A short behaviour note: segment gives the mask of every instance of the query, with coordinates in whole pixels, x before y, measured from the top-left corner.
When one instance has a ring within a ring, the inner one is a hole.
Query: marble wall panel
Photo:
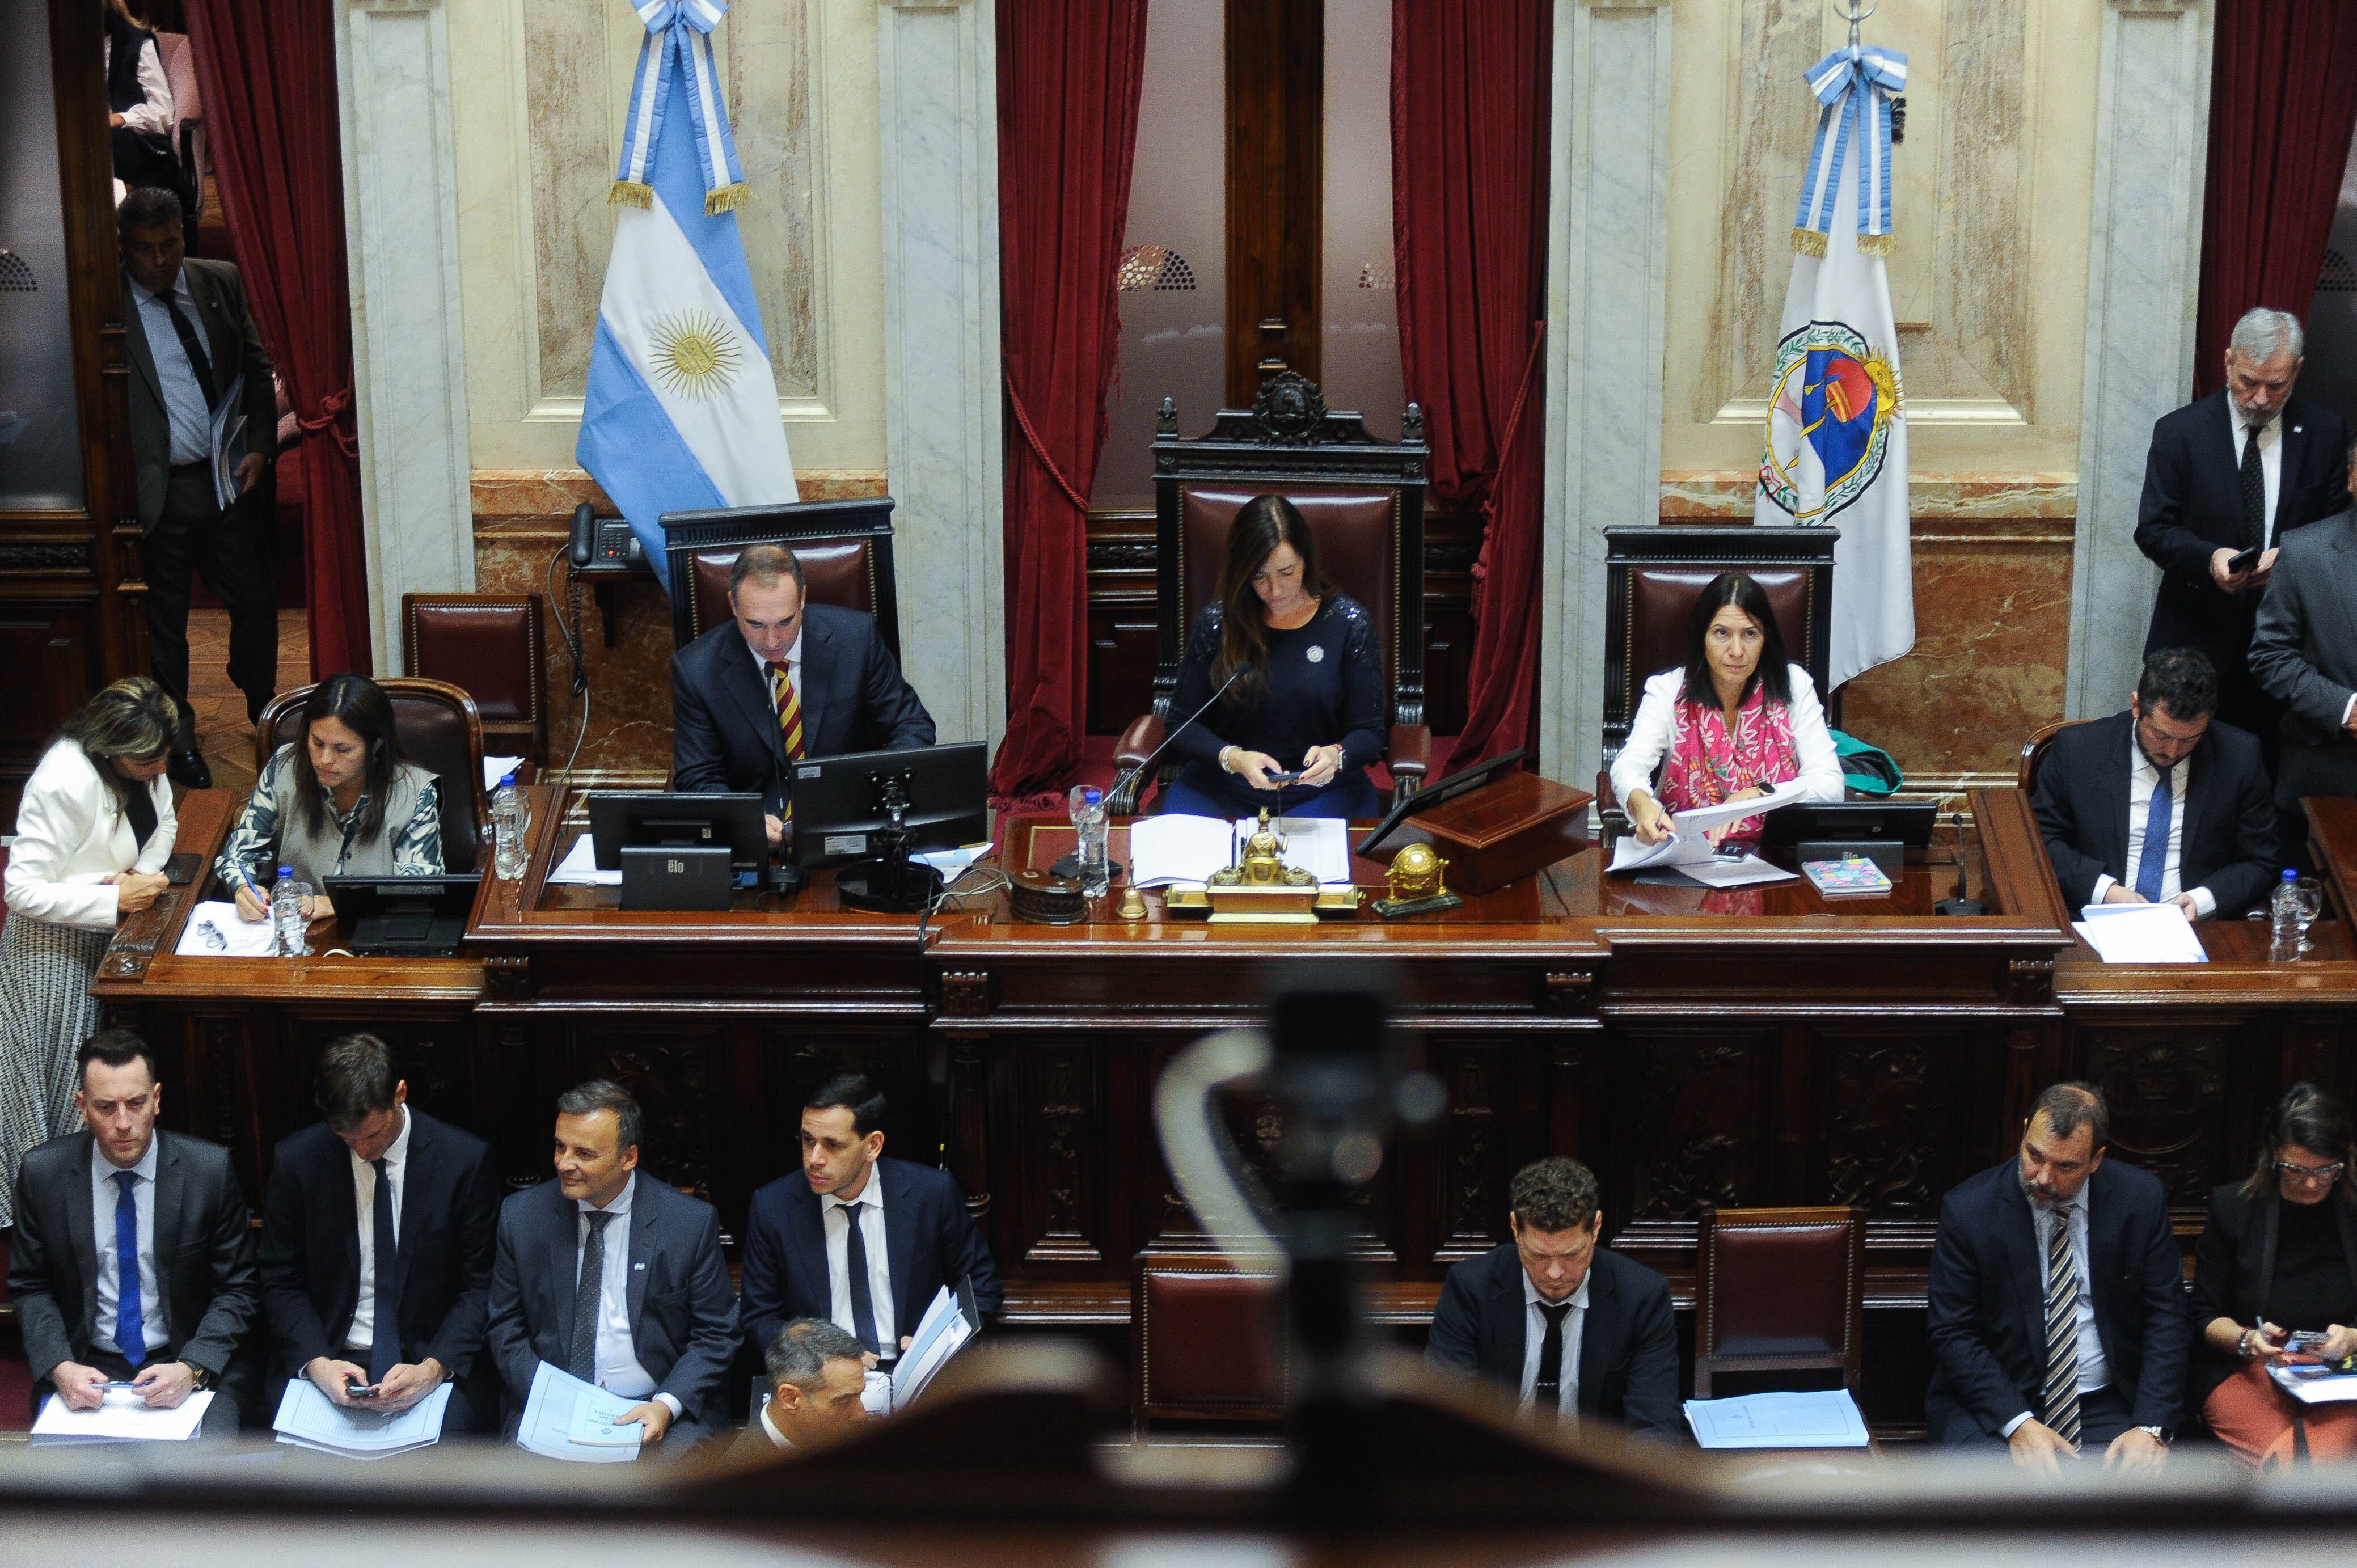
[[[603,7],[578,0],[523,0],[525,96],[529,123],[531,231],[537,300],[537,395],[578,398],[584,396],[606,258],[610,251],[613,220],[608,201],[615,165],[607,126],[608,66]]]

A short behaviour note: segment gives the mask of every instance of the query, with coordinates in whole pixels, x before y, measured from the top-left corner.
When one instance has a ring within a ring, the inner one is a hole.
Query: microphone
[[[1179,733],[1203,716],[1241,676],[1245,667],[1240,664],[1203,704],[1178,725],[1168,728],[1163,741],[1144,759],[1117,778],[1106,794],[1108,800],[1118,795],[1133,781],[1146,773],[1162,755]],[[1060,858],[1049,868],[1051,875],[1070,879],[1079,875],[1079,861],[1076,854]]]
[[[1987,915],[1988,908],[1985,901],[1968,897],[1967,870],[1964,852],[1964,819],[1961,813],[1951,812],[1951,821],[1957,832],[1955,865],[1957,877],[1954,897],[1935,902],[1934,912],[1938,916],[1955,917],[1975,917]]]

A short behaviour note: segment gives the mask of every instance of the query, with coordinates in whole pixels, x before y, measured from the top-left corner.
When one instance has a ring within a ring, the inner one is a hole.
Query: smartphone
[[[2298,1331],[2288,1337],[2285,1348],[2287,1353],[2307,1354],[2319,1353],[2329,1338],[2328,1333],[2318,1331]]]
[[[1264,778],[1272,784],[1281,785],[1293,783],[1300,779],[1304,770],[1297,769],[1292,771],[1268,772],[1264,774]]]
[[[358,1400],[372,1399],[378,1396],[380,1390],[379,1385],[347,1382],[347,1398]]]
[[[2238,573],[2255,566],[2262,553],[2260,547],[2252,547],[2242,551],[2232,556],[2227,564],[2229,573]]]

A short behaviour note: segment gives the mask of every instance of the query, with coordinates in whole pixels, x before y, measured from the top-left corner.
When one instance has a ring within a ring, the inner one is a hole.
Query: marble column
[[[443,0],[351,0],[339,7],[338,56],[357,419],[374,654],[378,671],[399,671],[403,658],[400,601],[405,592],[471,591],[475,584],[452,118],[448,17]]]
[[[879,0],[878,57],[888,481],[893,498],[904,672],[933,714],[942,741],[996,740],[1006,728],[1002,439],[995,16],[993,0]]]
[[[1561,0],[1555,10],[1548,259],[1540,767],[1544,776],[1587,789],[1599,767],[1605,606],[1603,528],[1658,521],[1666,279],[1666,209],[1672,20],[1670,0]]]
[[[2132,539],[2153,424],[2188,399],[2191,381],[2204,194],[2213,0],[2105,0],[2097,70],[2094,172],[2066,713],[2072,718],[2106,714],[2123,707],[2137,676],[2158,575]]]

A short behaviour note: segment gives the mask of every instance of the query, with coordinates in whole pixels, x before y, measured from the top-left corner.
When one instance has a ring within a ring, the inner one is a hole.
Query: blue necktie
[[[861,1224],[859,1205],[840,1205],[841,1211],[846,1221],[846,1273],[855,1335],[866,1351],[881,1355],[874,1315],[867,1254]]]
[[[371,1162],[375,1175],[372,1219],[373,1288],[374,1323],[369,1369],[371,1384],[380,1383],[388,1370],[403,1360],[397,1314],[399,1296],[397,1244],[386,1162],[382,1156]]]
[[[2148,902],[2159,902],[2170,834],[2172,802],[2169,769],[2158,769],[2158,778],[2151,798],[2136,876],[2135,890]]]
[[[135,1171],[116,1171],[113,1176],[120,1190],[115,1212],[117,1266],[117,1324],[114,1340],[122,1356],[135,1370],[145,1356],[142,1300],[142,1280],[139,1262],[137,1210],[135,1192],[138,1176]]]

